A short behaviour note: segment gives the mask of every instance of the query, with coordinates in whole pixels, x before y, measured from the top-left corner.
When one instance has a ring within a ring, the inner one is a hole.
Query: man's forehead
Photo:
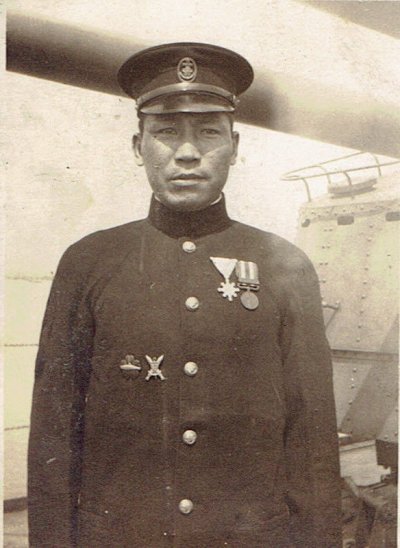
[[[229,121],[229,119],[234,117],[230,113],[220,112],[207,112],[203,113],[181,112],[175,113],[153,114],[141,114],[141,118],[155,124],[167,122],[168,123],[175,124],[187,120],[194,123],[222,123],[226,120]]]

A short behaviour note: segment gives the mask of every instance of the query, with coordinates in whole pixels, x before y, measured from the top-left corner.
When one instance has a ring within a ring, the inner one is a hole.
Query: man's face
[[[204,209],[218,198],[226,182],[230,166],[235,163],[238,143],[238,134],[232,131],[230,116],[222,112],[211,113],[177,113],[162,115],[144,115],[143,132],[134,136],[133,142],[137,165],[144,165],[149,182],[156,197],[168,208],[180,211],[192,211]]]

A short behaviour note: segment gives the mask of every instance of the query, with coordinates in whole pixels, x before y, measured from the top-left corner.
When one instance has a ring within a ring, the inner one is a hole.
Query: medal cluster
[[[258,268],[256,263],[248,261],[243,261],[232,258],[210,257],[210,259],[218,271],[224,278],[217,290],[222,296],[232,302],[235,297],[237,297],[241,290],[240,299],[243,306],[249,310],[255,310],[259,305],[259,299],[255,293],[259,290],[260,285],[258,275]],[[234,270],[237,278],[237,284],[229,279]]]

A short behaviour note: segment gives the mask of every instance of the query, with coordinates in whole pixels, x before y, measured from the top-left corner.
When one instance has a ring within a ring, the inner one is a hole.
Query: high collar
[[[227,214],[225,204],[224,196],[216,203],[203,210],[190,212],[181,212],[172,210],[168,208],[156,199],[153,194],[148,218],[150,222],[154,227],[168,235],[175,238],[186,236],[198,237],[221,231],[229,227],[232,223]]]

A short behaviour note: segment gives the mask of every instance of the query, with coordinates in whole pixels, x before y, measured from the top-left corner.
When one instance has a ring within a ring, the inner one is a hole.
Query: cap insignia
[[[197,73],[197,65],[195,61],[189,57],[185,57],[180,60],[177,67],[177,73],[178,77],[181,82],[192,82],[196,79]]]

